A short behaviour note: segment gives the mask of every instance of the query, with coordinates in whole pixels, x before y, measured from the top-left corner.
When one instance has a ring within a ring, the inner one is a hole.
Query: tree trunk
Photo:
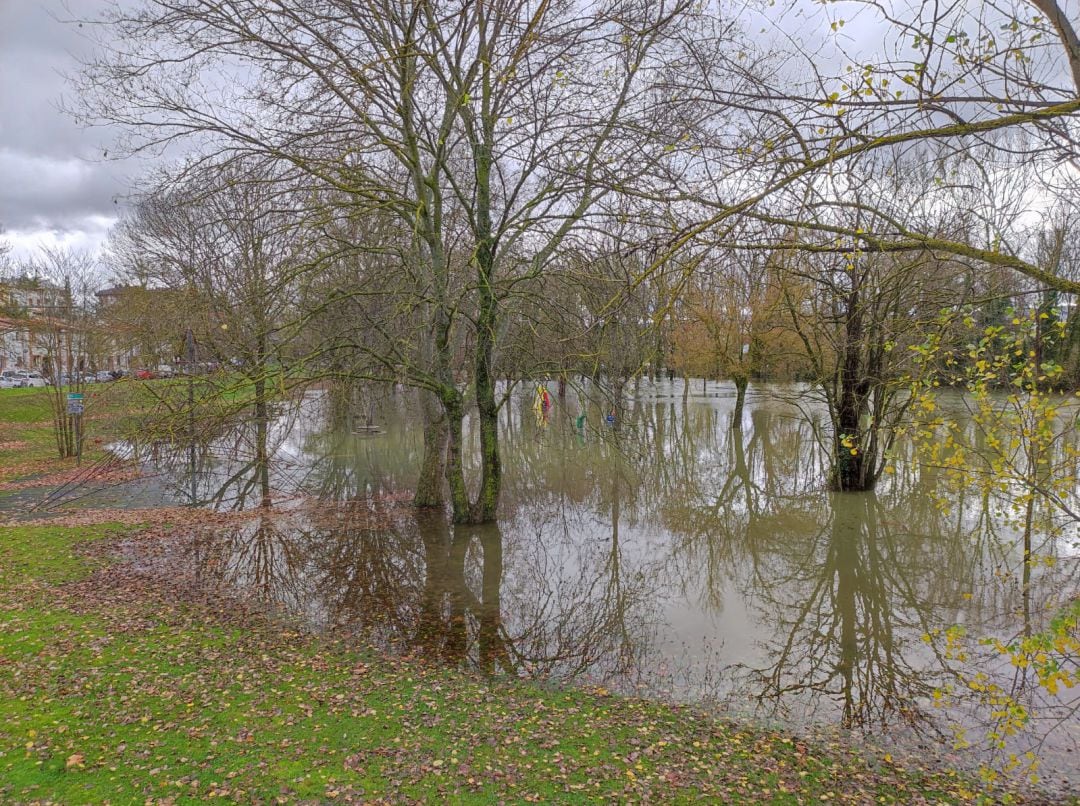
[[[421,406],[424,423],[424,454],[413,500],[414,507],[441,507],[444,503],[444,458],[446,454],[448,436],[445,417],[432,393],[420,389]]]
[[[481,463],[481,480],[477,498],[472,505],[469,520],[475,524],[495,522],[497,509],[501,488],[501,465],[498,438],[498,406],[496,402],[494,382],[486,362],[478,354],[476,388],[476,399],[478,407],[478,423],[480,431]]]
[[[1023,607],[1023,633],[1025,637],[1030,637],[1032,631],[1031,608],[1031,580],[1033,559],[1032,548],[1032,539],[1034,515],[1034,493],[1028,491],[1025,509],[1025,519],[1023,539],[1022,597]]]
[[[473,133],[477,138],[473,144],[476,181],[475,200],[475,217],[477,290],[478,302],[476,326],[475,365],[475,397],[478,409],[481,455],[481,478],[477,498],[472,505],[469,520],[473,524],[495,522],[501,487],[501,467],[498,439],[498,408],[493,370],[493,357],[498,319],[498,300],[495,287],[496,249],[491,212],[491,187],[492,143],[494,139],[493,121],[491,115],[492,79],[489,61],[482,72],[481,129]],[[482,26],[480,48],[483,53],[488,47],[485,30]]]
[[[846,389],[841,397],[835,424],[834,445],[834,463],[831,471],[830,488],[835,491],[865,491],[873,488],[872,474],[868,473],[867,458],[861,450],[861,433],[860,428],[861,412],[854,394],[848,394]]]
[[[445,393],[442,402],[446,417],[447,444],[445,473],[450,493],[454,523],[464,523],[469,521],[470,510],[467,487],[465,482],[463,463],[463,407],[460,394],[455,390],[451,393]]]
[[[861,423],[871,380],[863,376],[862,350],[864,337],[859,285],[857,281],[847,300],[844,325],[845,329],[843,363],[840,370],[840,388],[833,419],[833,441],[834,459],[829,485],[833,491],[867,491],[872,489],[876,480],[873,472],[874,458],[863,451]]]
[[[734,380],[737,392],[734,412],[733,413],[732,428],[741,430],[745,399],[748,383],[748,377],[736,376]]]
[[[260,493],[260,507],[269,508],[272,504],[269,477],[269,459],[267,443],[268,435],[268,412],[266,382],[261,374],[254,380],[255,396],[254,406],[256,426],[255,444],[256,452],[255,461]]]
[[[616,429],[620,429],[626,417],[625,394],[625,388],[627,380],[620,375],[615,382],[615,386],[612,398],[612,410],[615,415],[615,422],[612,426]]]

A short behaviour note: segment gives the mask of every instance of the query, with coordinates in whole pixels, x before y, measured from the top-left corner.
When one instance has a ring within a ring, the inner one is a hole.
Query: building
[[[55,335],[64,328],[60,325],[64,312],[70,309],[70,294],[66,289],[36,277],[22,276],[0,281],[0,369],[29,369],[47,371],[51,345]]]

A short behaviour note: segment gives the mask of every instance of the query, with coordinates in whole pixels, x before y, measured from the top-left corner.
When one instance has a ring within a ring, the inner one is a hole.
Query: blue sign
[[[66,414],[73,416],[81,416],[84,412],[84,395],[81,393],[67,393],[67,399]]]

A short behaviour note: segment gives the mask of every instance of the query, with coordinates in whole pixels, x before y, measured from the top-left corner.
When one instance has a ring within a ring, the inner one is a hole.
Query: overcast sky
[[[17,256],[26,256],[40,243],[97,249],[118,212],[128,188],[131,168],[101,160],[109,138],[106,132],[82,129],[57,107],[70,94],[61,73],[75,68],[75,55],[89,47],[77,28],[57,20],[67,15],[60,0],[0,0],[0,225],[3,237],[14,246]],[[104,6],[103,0],[74,0],[70,5],[82,15],[92,16]]]
[[[72,13],[92,19],[106,6],[109,0],[67,0],[68,10],[63,0],[0,0],[0,237],[15,247],[16,256],[28,256],[40,244],[99,249],[122,207],[142,166],[105,161],[102,154],[110,147],[108,131],[83,129],[58,108],[63,100],[75,101],[62,73],[77,70],[77,55],[86,53],[90,46],[78,27],[61,21]],[[818,5],[799,0],[786,0],[760,18],[748,13],[745,22],[749,36],[781,43],[785,35],[802,41],[817,65],[846,62],[831,46],[827,14]],[[840,35],[846,48],[853,45],[863,56],[881,40],[877,22],[855,15]]]

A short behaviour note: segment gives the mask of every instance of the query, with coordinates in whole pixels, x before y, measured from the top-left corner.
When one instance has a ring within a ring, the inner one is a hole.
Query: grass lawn
[[[45,390],[38,388],[0,389],[0,482],[9,481],[19,477],[49,469],[62,469],[56,454],[56,445],[51,418],[51,411]]]
[[[979,799],[972,784],[952,772],[927,773],[883,762],[872,763],[839,748],[822,750],[780,734],[727,725],[682,708],[610,696],[601,691],[561,691],[513,681],[497,682],[412,661],[391,660],[299,634],[266,617],[214,611],[209,605],[184,602],[129,575],[101,571],[108,561],[86,547],[120,532],[126,527],[25,525],[0,529],[0,802],[192,802],[215,798],[267,801],[585,802],[600,799],[649,802],[959,802]]]
[[[110,441],[134,435],[146,438],[156,434],[164,438],[186,424],[187,384],[183,379],[142,382],[128,380],[88,385],[82,390],[85,396],[83,468],[109,458],[104,448]],[[42,388],[0,389],[0,485],[18,481],[31,476],[48,476],[75,471],[75,460],[58,458],[49,391]],[[241,383],[231,376],[219,376],[212,381],[199,378],[197,417],[211,422],[234,413],[251,397],[251,385]]]

